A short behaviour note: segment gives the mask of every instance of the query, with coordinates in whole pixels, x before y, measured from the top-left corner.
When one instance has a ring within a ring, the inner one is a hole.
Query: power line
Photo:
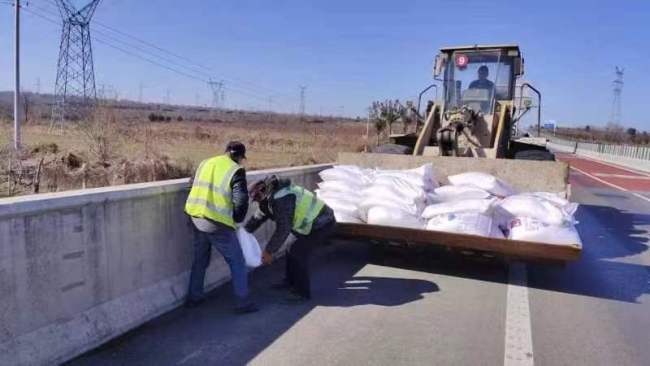
[[[102,44],[126,54],[140,59],[190,79],[205,83],[207,80],[201,76],[180,70],[178,68],[169,66],[150,57],[144,56],[128,50],[120,46],[118,46],[94,34],[90,38]],[[267,98],[231,87],[227,87],[227,89],[239,94],[262,101],[266,100]],[[31,9],[24,8],[24,10],[47,21],[60,26],[62,24],[57,21],[50,18],[49,17]],[[160,58],[159,56],[150,54],[151,56]]]
[[[235,81],[235,83],[247,84],[257,89],[266,89],[274,94],[289,97],[289,95],[287,94],[262,85],[256,84],[237,78],[231,78],[215,77],[213,68],[206,66],[187,57],[161,47],[151,42],[147,41],[118,29],[117,29],[99,21],[94,21],[94,24],[98,25],[103,28],[141,43],[147,46],[155,49],[168,55],[184,61],[197,68],[204,70],[203,73],[207,73],[212,77],[229,81]],[[55,0],[49,0],[48,3],[53,4]],[[247,88],[241,85],[241,88],[247,89]],[[106,36],[106,33],[99,31],[102,33]]]

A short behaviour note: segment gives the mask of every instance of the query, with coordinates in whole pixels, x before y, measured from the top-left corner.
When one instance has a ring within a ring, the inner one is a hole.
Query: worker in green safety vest
[[[302,302],[311,298],[310,275],[310,260],[312,250],[317,246],[326,242],[332,233],[335,225],[335,218],[332,209],[308,190],[292,183],[287,179],[280,179],[273,175],[253,184],[249,189],[249,194],[254,201],[258,203],[259,209],[246,224],[245,229],[251,234],[270,218],[276,223],[276,230],[264,248],[263,255],[263,263],[268,264],[272,262],[278,250],[282,247],[291,232],[298,239],[287,249],[285,276],[283,280],[272,287],[289,290],[288,300],[292,302]]]
[[[206,269],[210,263],[211,245],[222,254],[230,268],[234,293],[237,301],[236,313],[248,313],[258,311],[257,306],[249,299],[248,273],[240,244],[236,234],[236,223],[243,221],[247,213],[249,200],[245,169],[240,165],[246,157],[246,149],[243,143],[232,141],[227,144],[225,153],[202,161],[193,177],[192,186],[185,205],[185,211],[191,218],[194,234],[194,257],[190,277],[188,295],[185,303],[186,307],[195,307],[204,300],[204,282]]]

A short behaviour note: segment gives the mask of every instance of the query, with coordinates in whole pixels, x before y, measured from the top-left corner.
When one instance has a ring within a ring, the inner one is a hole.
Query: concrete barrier
[[[0,365],[46,365],[64,362],[178,306],[185,297],[192,254],[190,225],[182,211],[188,190],[187,179],[0,199]],[[249,182],[270,173],[277,174],[312,189],[318,181],[317,173],[329,165],[308,166],[248,173]],[[221,256],[214,256],[206,277],[206,286],[212,288],[229,280],[229,271]],[[268,238],[273,228],[269,224],[257,234],[261,240]]]

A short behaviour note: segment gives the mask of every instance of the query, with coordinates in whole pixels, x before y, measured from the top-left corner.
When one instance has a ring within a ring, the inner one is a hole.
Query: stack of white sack
[[[508,239],[527,241],[541,242],[555,244],[576,244],[581,246],[581,241],[575,226],[576,222],[574,216],[579,204],[570,202],[554,194],[545,192],[537,192],[535,193],[527,193],[511,196],[504,199],[499,203],[499,214],[503,215],[501,221],[506,230]]]
[[[575,226],[574,214],[578,206],[553,193],[541,192],[516,194],[515,190],[506,182],[487,173],[475,172],[468,172],[447,177],[451,185],[438,187],[430,196],[430,200],[436,203],[427,207],[422,214],[423,218],[428,220],[427,229],[431,230],[471,234],[489,237],[501,238],[505,237],[516,240],[563,244],[580,244],[580,239]]]
[[[359,211],[363,220],[369,224],[413,228],[421,229],[425,226],[420,214],[428,202],[427,200],[428,194],[438,187],[438,183],[434,175],[432,164],[427,164],[415,169],[405,170],[375,170],[372,184],[362,191],[363,198],[359,205]]]
[[[404,170],[376,170],[364,169],[354,166],[338,166],[325,170],[319,174],[323,181],[319,185],[317,195],[333,209],[338,222],[359,223],[365,222],[371,224],[415,228],[423,228],[422,211],[428,202],[426,197],[438,186],[431,163],[416,169]]]
[[[316,192],[317,196],[333,209],[337,222],[358,223],[363,223],[358,207],[363,198],[361,192],[370,185],[374,173],[368,169],[362,169],[358,167],[350,165],[340,165],[323,171],[318,174],[323,181],[319,183]]]
[[[498,227],[499,221],[495,219],[493,215],[498,201],[495,197],[489,198],[486,197],[463,199],[455,195],[453,199],[428,206],[422,213],[422,217],[427,220],[426,230],[450,232],[497,238],[504,238],[503,232]]]

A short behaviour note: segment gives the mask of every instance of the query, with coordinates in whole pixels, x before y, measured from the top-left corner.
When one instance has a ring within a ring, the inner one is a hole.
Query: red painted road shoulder
[[[648,175],[632,171],[623,167],[618,167],[610,163],[601,163],[597,161],[580,157],[572,154],[556,153],[557,160],[567,162],[573,170],[578,172],[590,178],[591,183],[584,179],[577,178],[576,175],[571,175],[572,184],[576,184],[582,186],[605,186],[609,185],[623,190],[641,192],[650,192],[650,180]]]

